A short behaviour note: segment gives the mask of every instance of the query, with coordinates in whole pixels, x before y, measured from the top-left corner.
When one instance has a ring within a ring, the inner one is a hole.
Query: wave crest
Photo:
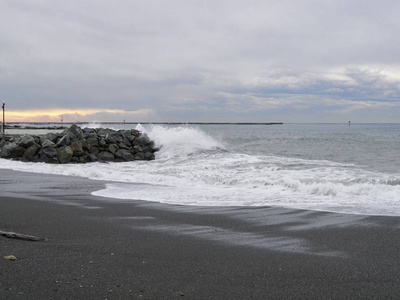
[[[160,150],[157,154],[158,159],[159,158],[184,157],[196,153],[212,150],[225,149],[223,144],[205,132],[198,128],[187,126],[172,127],[156,125],[153,125],[148,128],[143,127],[142,125],[138,124],[137,129],[145,133],[155,142],[156,146],[160,148]]]

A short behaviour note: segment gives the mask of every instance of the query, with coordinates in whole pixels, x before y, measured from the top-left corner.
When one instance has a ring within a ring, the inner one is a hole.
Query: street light
[[[5,101],[2,101],[3,117],[3,128],[2,126],[3,132],[3,137],[5,134]]]

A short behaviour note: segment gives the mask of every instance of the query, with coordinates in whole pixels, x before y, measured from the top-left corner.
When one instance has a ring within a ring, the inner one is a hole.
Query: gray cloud
[[[400,8],[399,1],[318,1],[314,0],[286,1],[220,1],[208,2],[186,1],[73,1],[15,1],[0,2],[0,81],[1,97],[7,100],[9,109],[116,109],[126,111],[146,110],[153,112],[142,116],[150,121],[253,121],[316,122],[327,121],[398,122],[400,77],[398,32],[400,23],[396,14]],[[81,116],[91,118],[112,118],[109,113]]]

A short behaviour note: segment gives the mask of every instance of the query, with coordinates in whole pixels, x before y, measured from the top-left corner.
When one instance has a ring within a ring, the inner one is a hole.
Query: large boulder
[[[8,143],[3,146],[0,153],[0,157],[3,158],[16,158],[20,157],[25,153],[25,149],[17,144],[13,142],[12,143]]]
[[[58,154],[58,152],[56,148],[52,148],[48,147],[49,148],[42,148],[39,152],[39,154],[48,156],[48,157],[52,158],[56,158]]]
[[[132,161],[134,160],[134,156],[128,150],[124,149],[119,149],[115,154],[116,157],[119,158],[124,161]]]
[[[97,147],[99,145],[99,141],[98,141],[97,137],[91,137],[86,140],[88,145],[89,150],[92,147]]]
[[[109,144],[115,144],[119,141],[121,141],[121,137],[119,133],[117,132],[110,132],[112,133],[107,133],[105,137],[106,142]]]
[[[82,142],[78,140],[73,142],[72,142],[70,146],[71,150],[72,149],[74,157],[75,156],[80,156],[84,154],[84,152],[82,146]]]
[[[82,131],[80,127],[75,124],[74,124],[69,128],[68,128],[63,131],[63,135],[68,135],[73,138],[78,139],[82,138]]]
[[[73,156],[73,149],[69,146],[65,146],[61,148],[60,148],[58,152],[58,159],[61,164],[65,164],[70,162]]]
[[[149,137],[146,135],[142,135],[138,138],[137,138],[139,142],[140,143],[144,145],[148,145],[151,141]]]
[[[109,147],[108,145],[107,151],[115,155],[117,151],[119,148],[116,144],[109,144]]]
[[[83,138],[83,133],[81,129],[81,128],[74,124],[69,128],[65,129],[62,133],[62,138],[58,141],[57,145],[60,146],[70,145],[72,142],[80,140]]]
[[[106,161],[104,162],[110,161],[114,161],[114,155],[112,153],[105,151],[103,151],[98,154],[98,159],[101,161]]]
[[[45,135],[40,136],[40,143],[42,144],[47,140],[48,140],[54,143],[57,141],[58,137],[58,135],[54,133],[48,133]]]
[[[42,144],[42,148],[44,149],[49,148],[55,148],[57,147],[54,142],[53,142],[49,140],[45,140]]]
[[[56,145],[59,147],[61,147],[65,146],[70,145],[71,141],[70,143],[70,137],[67,135],[62,136],[60,139],[59,138]]]
[[[144,152],[144,159],[147,160],[154,160],[155,158],[155,157],[154,153],[150,152]]]
[[[18,145],[24,148],[28,148],[30,146],[35,144],[35,140],[34,137],[27,135],[23,135],[22,137],[21,135]]]
[[[52,163],[54,164],[59,163],[58,156],[58,149],[54,147],[48,147],[44,148],[41,148],[38,153],[38,154],[33,157],[32,160],[32,161],[37,162]]]
[[[25,161],[31,161],[33,157],[37,154],[40,148],[41,147],[37,144],[32,144],[34,145],[29,146],[26,150],[22,156],[22,160]]]
[[[135,154],[134,157],[135,160],[144,160],[145,158],[145,156],[143,152],[139,152]]]

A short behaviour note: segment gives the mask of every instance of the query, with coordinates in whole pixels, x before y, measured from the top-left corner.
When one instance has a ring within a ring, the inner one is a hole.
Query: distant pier
[[[234,122],[138,122],[141,124],[155,124],[160,125],[164,124],[169,125],[215,125],[280,125],[284,124],[282,122],[262,123],[258,123],[254,122],[250,123]],[[112,122],[107,122],[107,124],[112,124]],[[137,124],[137,122],[135,122],[131,124]]]

